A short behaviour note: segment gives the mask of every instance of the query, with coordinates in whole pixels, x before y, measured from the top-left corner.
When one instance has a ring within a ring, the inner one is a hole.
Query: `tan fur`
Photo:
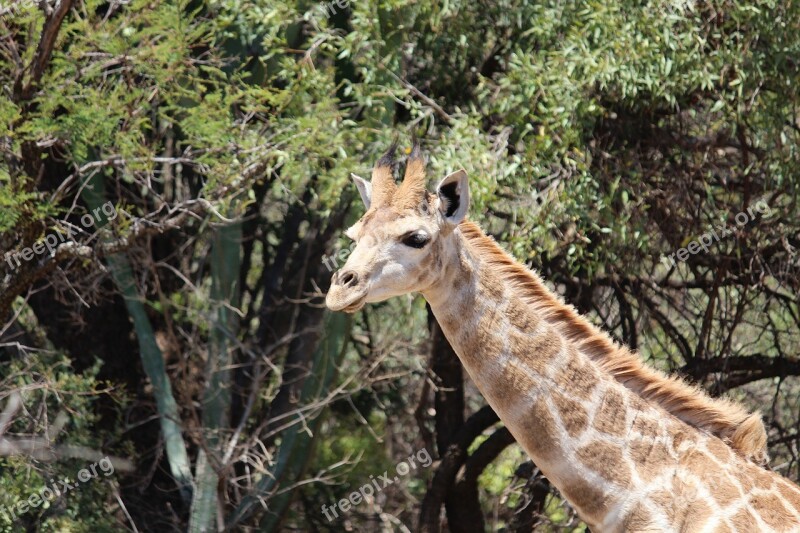
[[[427,195],[425,177],[425,170],[424,161],[419,154],[419,149],[415,146],[411,156],[406,163],[406,169],[404,178],[397,192],[392,200],[392,205],[401,210],[416,210],[426,198]]]
[[[603,494],[589,483],[579,479],[574,481],[570,486],[562,491],[569,501],[582,508],[584,512],[582,518],[594,528],[602,521],[602,517],[606,514],[607,510],[606,502]]]
[[[596,429],[606,434],[621,437],[625,434],[626,428],[625,412],[626,408],[624,399],[620,393],[612,389],[603,396],[600,408],[600,412],[607,412],[613,416],[607,417],[598,417],[594,424]]]
[[[747,412],[743,407],[729,400],[712,398],[699,388],[644,365],[640,358],[626,347],[615,344],[609,336],[580,316],[574,308],[562,302],[546,288],[540,278],[532,271],[517,262],[472,222],[464,221],[459,226],[461,233],[484,260],[489,261],[505,280],[519,289],[518,294],[524,294],[529,304],[559,327],[566,338],[576,342],[577,346],[604,370],[612,374],[615,379],[645,399],[655,403],[690,425],[717,435],[742,456],[759,464],[766,464],[768,459],[766,447],[766,431],[759,415]]]
[[[621,447],[603,441],[590,443],[577,450],[577,457],[583,463],[594,469],[604,478],[612,481],[622,487],[628,487],[632,479],[631,468],[626,462]]]
[[[568,434],[572,437],[577,437],[589,426],[589,418],[585,408],[577,401],[560,393],[555,393],[552,399],[564,426]]]
[[[533,450],[538,456],[544,460],[552,459],[558,454],[559,443],[554,437],[554,432],[555,422],[550,412],[544,402],[540,401],[534,403],[531,407],[530,412],[530,416],[526,417],[523,424],[524,436],[521,436],[521,444],[527,449]]]
[[[397,145],[393,144],[376,164],[372,173],[372,208],[375,209],[388,205],[392,200],[397,190],[397,186],[394,179],[392,165],[392,160],[394,152],[396,151]]]

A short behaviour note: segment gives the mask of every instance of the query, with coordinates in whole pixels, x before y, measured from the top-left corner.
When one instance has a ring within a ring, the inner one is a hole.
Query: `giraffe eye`
[[[407,246],[419,249],[425,246],[429,241],[430,237],[423,233],[413,233],[402,238],[402,243]]]

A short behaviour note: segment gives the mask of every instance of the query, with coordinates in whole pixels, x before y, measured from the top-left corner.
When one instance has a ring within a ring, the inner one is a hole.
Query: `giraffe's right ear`
[[[372,191],[372,187],[370,182],[352,173],[351,172],[351,177],[353,180],[367,209],[369,209],[371,202]]]
[[[468,179],[466,170],[462,169],[450,174],[441,181],[437,188],[437,193],[440,202],[439,209],[446,220],[452,224],[458,224],[465,219],[469,205],[469,196]]]

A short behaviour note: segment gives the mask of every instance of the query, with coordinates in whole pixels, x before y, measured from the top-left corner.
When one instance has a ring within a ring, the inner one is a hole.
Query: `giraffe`
[[[717,531],[721,532],[800,531],[800,488],[766,468],[766,433],[760,416],[730,401],[712,398],[696,387],[645,366],[635,353],[616,343],[548,289],[537,274],[517,262],[475,224],[466,219],[469,202],[468,177],[463,169],[444,177],[433,194],[426,190],[424,161],[417,143],[407,159],[404,179],[398,187],[393,176],[395,143],[374,166],[371,181],[351,175],[368,211],[346,233],[357,243],[344,266],[334,274],[325,304],[333,311],[357,312],[363,305],[408,293],[422,293],[471,379],[527,454],[594,531]]]

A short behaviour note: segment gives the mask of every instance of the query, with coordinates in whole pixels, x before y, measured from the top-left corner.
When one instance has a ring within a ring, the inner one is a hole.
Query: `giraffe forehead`
[[[394,237],[422,229],[432,233],[434,228],[431,221],[415,213],[406,214],[397,212],[391,209],[381,209],[368,212],[355,224],[347,230],[346,235],[354,240],[358,240],[368,235],[377,241]]]

